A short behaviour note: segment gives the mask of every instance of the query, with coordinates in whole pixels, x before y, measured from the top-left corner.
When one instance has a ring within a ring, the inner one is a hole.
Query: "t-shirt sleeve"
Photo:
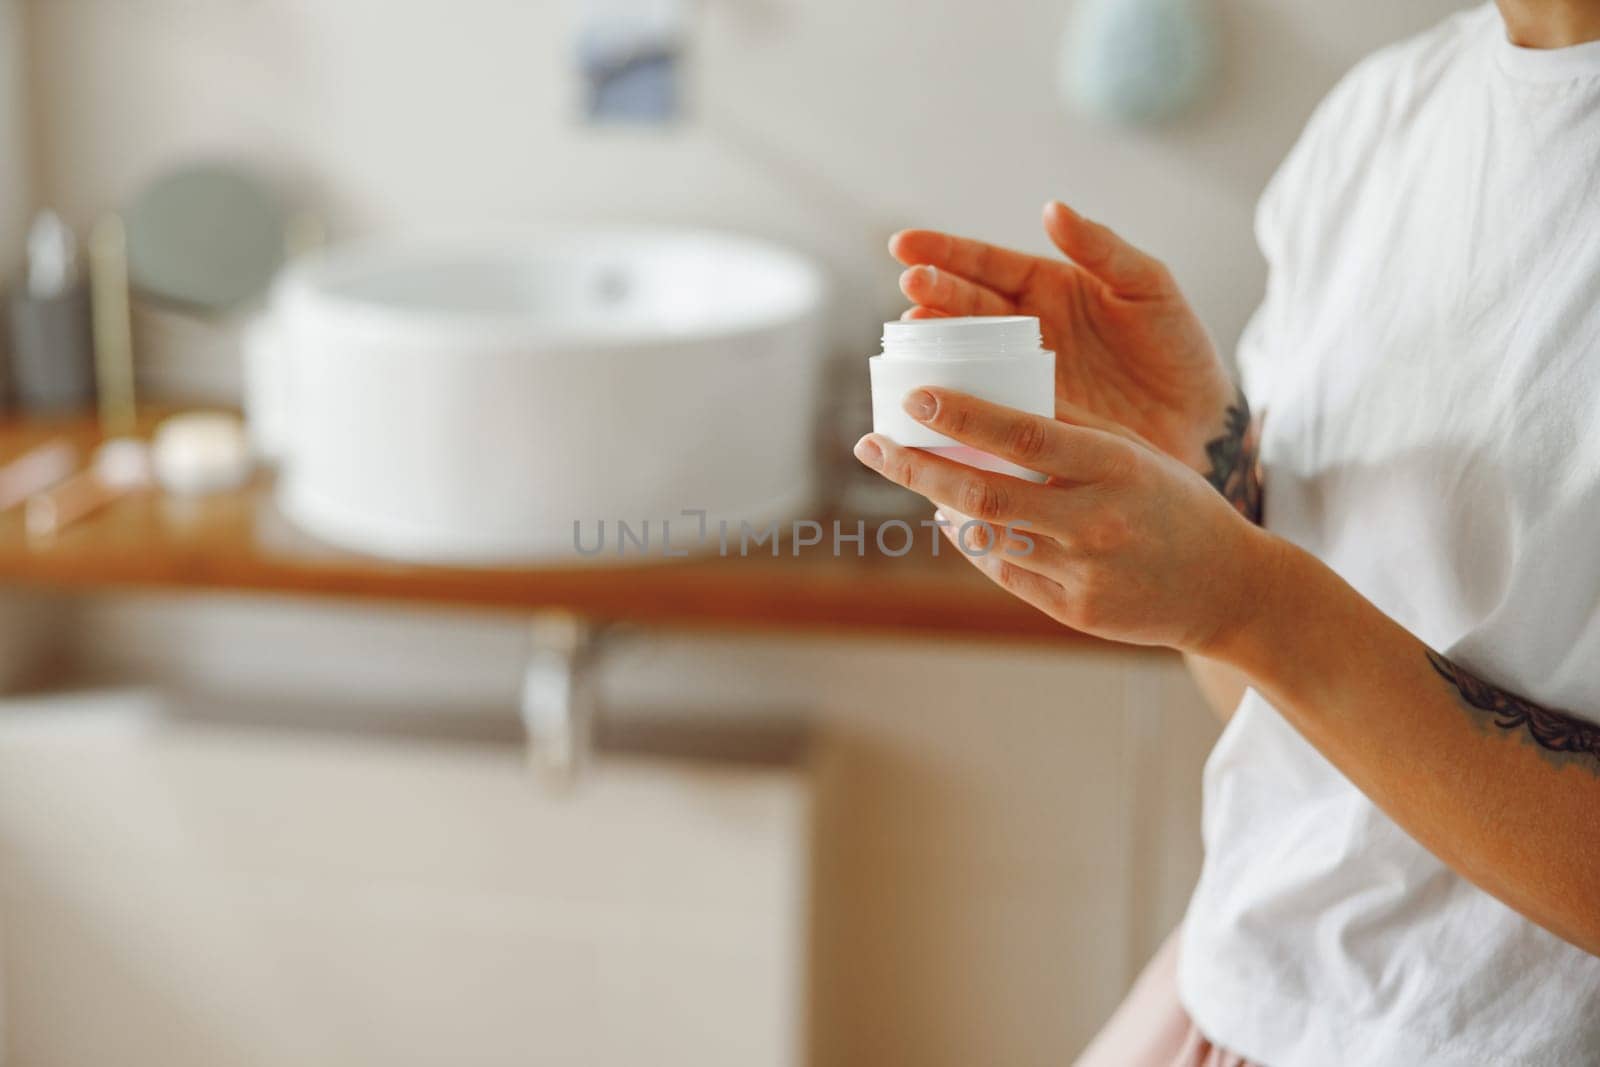
[[[1272,372],[1279,361],[1288,358],[1292,343],[1289,324],[1292,289],[1292,264],[1288,261],[1289,227],[1295,209],[1304,210],[1315,191],[1309,173],[1308,157],[1315,155],[1314,143],[1321,135],[1322,119],[1328,104],[1324,101],[1265,187],[1254,213],[1254,231],[1257,245],[1268,267],[1265,294],[1242,334],[1235,356],[1242,386],[1254,409],[1263,411],[1270,399]]]
[[[1268,182],[1258,202],[1254,218],[1255,239],[1268,267],[1265,296],[1242,333],[1235,357],[1242,386],[1254,410],[1263,411],[1270,401],[1274,378],[1293,362],[1295,350],[1294,310],[1299,301],[1303,257],[1319,254],[1318,232],[1326,222],[1361,144],[1383,119],[1374,109],[1377,65],[1369,60],[1352,69],[1318,104],[1303,131]]]

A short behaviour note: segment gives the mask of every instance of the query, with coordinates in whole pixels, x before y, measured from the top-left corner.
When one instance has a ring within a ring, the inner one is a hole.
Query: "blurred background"
[[[1460,6],[1349,0],[0,0],[0,283],[22,292],[38,213],[55,211],[94,280],[98,424],[91,389],[71,411],[43,404],[23,348],[36,343],[11,329],[10,448],[78,430],[106,431],[116,265],[134,268],[126,320],[139,406],[250,411],[251,447],[284,463],[286,496],[254,481],[195,504],[244,537],[198,547],[171,508],[114,500],[99,519],[32,537],[18,505],[0,531],[0,1034],[9,1064],[1067,1063],[1180,916],[1199,863],[1198,778],[1215,727],[1175,657],[1050,637],[984,633],[989,592],[929,564],[922,604],[950,625],[901,626],[879,617],[899,586],[875,586],[859,618],[819,610],[789,626],[784,605],[834,585],[827,563],[747,588],[720,570],[654,580],[647,619],[633,619],[624,566],[563,579],[574,591],[554,619],[453,575],[484,565],[535,592],[555,556],[508,562],[530,516],[423,484],[489,457],[567,520],[594,515],[663,514],[626,471],[644,466],[686,506],[773,470],[807,491],[763,510],[755,482],[715,504],[765,517],[911,514],[903,501],[853,481],[843,455],[865,424],[866,359],[901,308],[887,236],[902,226],[937,227],[1045,253],[1039,208],[1062,198],[1168,261],[1222,347],[1230,350],[1259,298],[1265,275],[1251,233],[1253,201],[1324,91],[1362,55]],[[739,329],[791,369],[766,417],[772,458],[700,466],[704,483],[641,460],[651,442],[673,455],[672,425],[743,425],[690,371],[750,395],[718,344]],[[361,295],[396,314],[435,316],[452,301],[517,322],[532,348],[607,369],[596,381],[507,370],[515,354],[397,322],[399,341],[317,315]],[[300,438],[263,437],[250,338],[265,320],[286,356]],[[536,782],[524,756],[549,707],[559,745],[577,701],[600,715],[618,752],[557,753],[563,786]],[[267,572],[328,541],[381,602],[275,587]],[[496,254],[448,277],[459,259],[338,259],[396,236],[469,234]],[[263,278],[286,262],[301,284],[251,287],[250,230],[226,205],[264,203],[272,249]],[[569,414],[613,437],[600,467],[564,453]],[[622,415],[642,389],[652,409],[690,413],[627,441]],[[369,379],[319,376],[370,339]],[[487,264],[515,274],[500,296],[462,295]],[[698,574],[730,605],[712,627],[700,615]],[[384,481],[381,456],[402,456],[408,476]]]

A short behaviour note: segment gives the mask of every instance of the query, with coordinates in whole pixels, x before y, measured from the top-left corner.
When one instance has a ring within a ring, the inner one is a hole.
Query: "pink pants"
[[[1170,935],[1132,987],[1127,997],[1076,1063],[1076,1067],[1255,1067],[1249,1061],[1212,1045],[1196,1027],[1180,1003],[1177,987],[1177,968],[1181,930]]]

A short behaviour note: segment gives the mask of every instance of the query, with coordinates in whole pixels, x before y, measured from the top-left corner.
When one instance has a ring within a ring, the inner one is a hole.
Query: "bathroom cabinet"
[[[302,730],[202,703],[190,707],[134,690],[8,700],[0,717],[0,929],[4,929],[5,1054],[15,1064],[301,1065],[305,1067],[649,1063],[725,1067],[802,1062],[810,787],[801,766],[613,759],[572,795],[548,796],[528,779],[517,744],[392,721],[380,728]]]

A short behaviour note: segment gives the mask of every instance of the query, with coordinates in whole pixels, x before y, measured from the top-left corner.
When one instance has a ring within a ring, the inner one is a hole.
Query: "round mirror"
[[[286,215],[273,193],[251,175],[224,164],[194,164],[171,171],[148,185],[126,211],[128,269],[132,287],[143,296],[199,312],[223,313],[263,295],[285,257]]]

